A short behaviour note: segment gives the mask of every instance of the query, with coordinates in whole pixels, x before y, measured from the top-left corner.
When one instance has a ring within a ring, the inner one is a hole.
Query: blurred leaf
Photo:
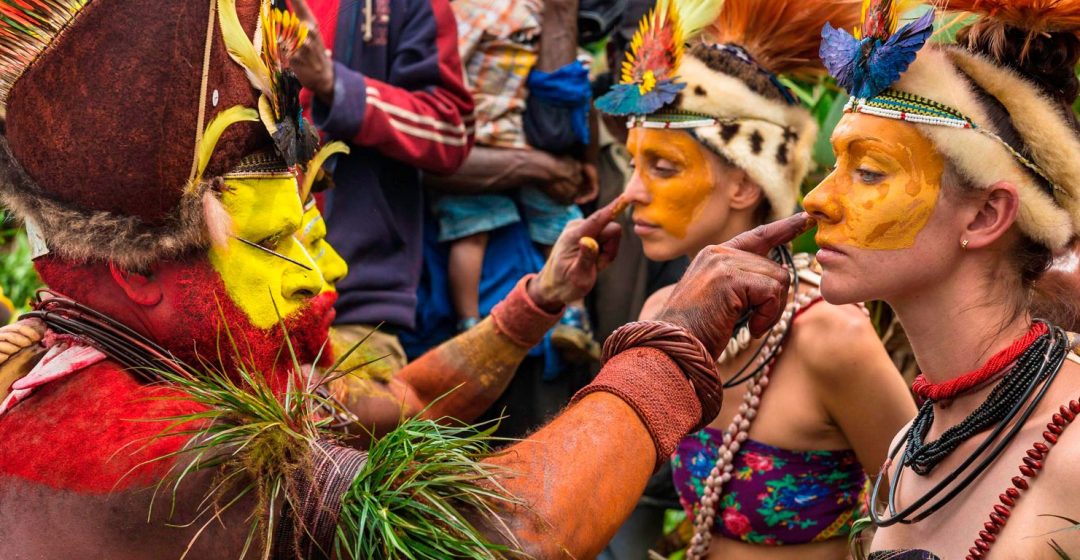
[[[29,309],[29,301],[42,285],[30,258],[30,247],[24,229],[16,226],[7,211],[0,209],[0,289],[15,305],[17,314]]]

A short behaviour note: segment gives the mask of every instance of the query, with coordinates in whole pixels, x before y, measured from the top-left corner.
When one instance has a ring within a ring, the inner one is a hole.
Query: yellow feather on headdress
[[[851,29],[860,21],[860,9],[864,4],[863,0],[773,0],[766,2],[758,0],[726,0],[720,14],[703,34],[716,43],[731,43],[743,47],[760,65],[776,74],[795,75],[818,75],[824,72],[819,56],[822,29],[827,22],[836,27]]]
[[[657,4],[640,23],[638,29],[630,43],[630,51],[623,62],[621,82],[625,84],[639,83],[643,94],[647,94],[659,81],[674,78],[680,65],[686,43],[699,34],[714,18],[723,5],[725,0],[659,0]]]
[[[218,0],[217,8],[221,33],[230,57],[243,68],[250,82],[264,95],[273,97],[270,72],[252,41],[243,28],[238,15],[235,0]]]

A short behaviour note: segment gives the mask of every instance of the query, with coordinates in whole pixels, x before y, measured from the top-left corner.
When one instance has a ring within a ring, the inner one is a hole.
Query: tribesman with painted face
[[[44,354],[19,363],[19,376],[0,378],[0,540],[5,558],[204,558],[417,558],[592,555],[599,550],[630,511],[652,470],[669,456],[678,440],[717,415],[722,399],[713,354],[748,308],[751,333],[760,334],[779,318],[789,276],[762,254],[807,229],[804,214],[712,248],[654,321],[627,326],[608,342],[604,370],[550,426],[495,455],[486,436],[448,421],[412,420],[359,452],[336,427],[351,427],[366,410],[342,408],[320,388],[338,374],[325,347],[336,281],[345,266],[321,236],[317,212],[307,206],[319,167],[329,152],[301,116],[297,81],[285,63],[308,31],[294,14],[264,1],[3,0],[0,4],[0,87],[9,133],[0,146],[3,201],[25,221],[35,246],[37,269],[52,292],[31,315],[44,323]],[[565,302],[583,295],[612,256],[619,233],[612,206],[568,228],[541,274],[524,279],[487,322],[410,366],[417,400],[432,403],[425,415],[484,408],[502,389],[513,366],[557,319]],[[455,385],[463,386],[441,401],[436,397]]]

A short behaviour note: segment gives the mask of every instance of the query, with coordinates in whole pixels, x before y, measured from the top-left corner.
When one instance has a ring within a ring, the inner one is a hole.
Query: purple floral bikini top
[[[755,544],[776,545],[811,543],[848,535],[853,521],[860,515],[867,478],[853,451],[790,451],[747,439],[733,458],[733,477],[724,486],[716,517],[714,532],[726,538]],[[716,461],[718,445],[722,442],[722,431],[706,428],[681,440],[672,461],[674,481],[684,508],[691,516],[704,490],[704,483]]]

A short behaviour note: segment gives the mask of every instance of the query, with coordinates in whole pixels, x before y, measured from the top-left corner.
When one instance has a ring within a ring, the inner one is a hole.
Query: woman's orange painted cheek
[[[845,140],[837,143],[844,148],[839,155],[833,179],[831,196],[842,210],[842,217],[837,223],[820,226],[819,243],[844,245],[876,250],[897,250],[911,247],[935,210],[945,163],[931,141],[909,124],[858,114],[857,119],[847,117],[838,129],[839,137]],[[862,170],[870,170],[884,174],[884,178],[869,183],[860,180]]]
[[[653,223],[677,238],[685,238],[689,226],[699,215],[714,186],[714,171],[703,146],[687,133],[682,131],[635,128],[629,132],[628,147],[635,160],[643,184],[650,196],[650,203],[635,208],[635,217]],[[664,159],[676,164],[678,169],[669,176],[660,175],[650,167],[656,159]]]

